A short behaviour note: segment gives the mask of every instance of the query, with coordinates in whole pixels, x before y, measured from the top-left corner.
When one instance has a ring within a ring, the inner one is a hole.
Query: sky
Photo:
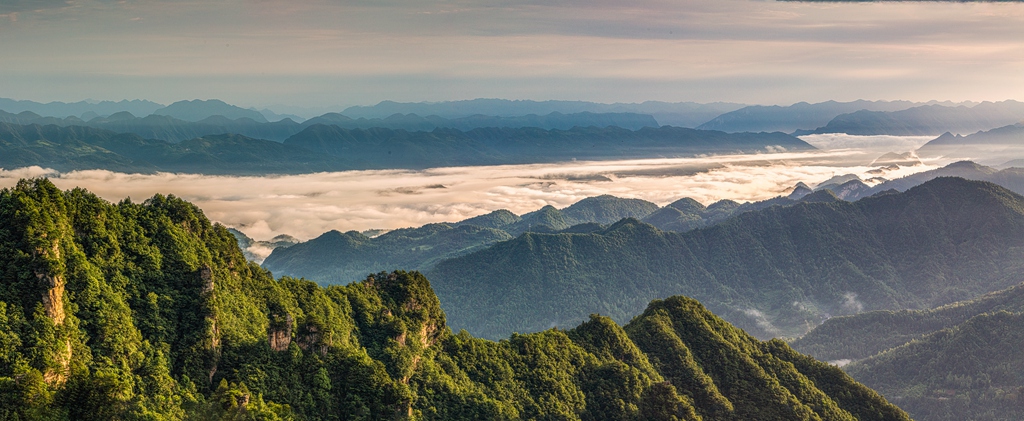
[[[0,5],[0,97],[41,101],[148,99],[165,104],[184,99],[220,99],[243,106],[284,105],[306,107],[369,105],[385,100],[416,102],[482,98],[583,100],[601,102],[679,101],[784,104],[830,100],[1024,100],[1024,2],[907,2],[815,3],[750,0],[440,0],[3,0]]]

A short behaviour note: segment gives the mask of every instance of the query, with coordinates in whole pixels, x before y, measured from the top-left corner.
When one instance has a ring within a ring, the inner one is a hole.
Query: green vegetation
[[[929,310],[877,311],[830,319],[791,344],[796,349],[822,359],[854,361],[845,367],[853,377],[889,397],[917,419],[930,421],[967,419],[982,420],[1021,419],[1024,415],[1024,380],[1020,377],[1024,364],[1024,352],[1020,347],[1024,332],[1021,313],[1024,309],[1024,285],[1017,285],[1005,290]]]
[[[601,315],[568,331],[554,329],[495,342],[474,338],[464,331],[453,335],[428,280],[416,272],[380,273],[350,285],[325,287],[295,278],[273,279],[270,273],[245,260],[234,237],[224,227],[211,224],[196,207],[174,197],[156,196],[144,202],[110,204],[83,190],[59,191],[48,180],[29,180],[0,192],[0,321],[0,418],[15,420],[357,420],[365,419],[738,420],[909,420],[905,413],[833,367],[796,353],[780,341],[760,342],[713,315],[694,300],[678,296],[652,303],[648,311],[623,328]]]
[[[974,297],[1017,284],[1024,267],[1024,198],[991,183],[941,177],[902,193],[881,195],[852,203],[836,200],[771,207],[740,214],[717,225],[684,233],[664,232],[635,220],[624,220],[596,233],[526,234],[475,253],[441,262],[427,272],[446,308],[451,324],[487,338],[499,338],[512,332],[540,331],[553,325],[572,326],[596,310],[623,323],[642,311],[649,300],[681,293],[696,298],[722,317],[759,337],[798,337],[831,316],[883,309],[928,308]]]
[[[506,210],[501,210],[453,224],[430,224],[415,228],[394,230],[373,238],[354,231],[343,233],[332,231],[288,249],[277,249],[262,263],[263,267],[279,275],[301,277],[325,284],[347,283],[373,273],[398,269],[415,270],[428,270],[440,261],[477,251],[527,231],[540,232],[555,232],[571,228],[599,230],[604,228],[597,224],[614,222],[627,217],[643,217],[658,209],[657,205],[643,200],[619,198],[607,195],[584,199],[562,210],[548,206],[520,217]]]
[[[343,284],[364,278],[369,274],[398,269],[421,270],[432,266],[442,259],[463,255],[512,238],[509,234],[502,230],[471,225],[442,224],[427,224],[418,228],[394,230],[373,238],[354,231],[343,233],[336,231],[327,232],[316,238],[285,248],[278,248],[262,263],[263,267],[279,275],[302,277],[326,284]]]
[[[977,316],[955,327],[941,330],[864,360],[850,364],[846,369],[855,379],[875,388],[905,409],[917,419],[930,421],[961,420],[1008,420],[1024,418],[1024,380],[1020,377],[1024,369],[1024,352],[1020,349],[1024,339],[1024,314],[1001,311]]]
[[[987,294],[975,299],[958,302],[928,310],[874,311],[848,316],[831,318],[802,337],[790,343],[795,349],[823,360],[860,360],[923,337],[934,332],[955,327],[978,315],[1000,311],[1024,312],[1024,285],[1017,285],[1007,289]]]

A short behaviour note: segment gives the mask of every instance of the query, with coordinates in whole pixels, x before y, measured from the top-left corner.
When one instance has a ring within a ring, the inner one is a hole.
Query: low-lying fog
[[[47,176],[62,190],[81,186],[112,202],[128,197],[139,202],[157,193],[176,195],[200,206],[210,219],[237,228],[256,239],[265,240],[280,234],[289,234],[305,240],[329,230],[393,229],[468,218],[504,208],[520,215],[549,204],[561,208],[584,198],[603,194],[644,199],[663,205],[687,196],[706,204],[723,199],[752,202],[781,195],[801,180],[813,186],[834,176],[853,173],[864,179],[880,176],[891,179],[938,167],[941,163],[933,162],[870,174],[872,161],[886,151],[902,152],[916,148],[922,139],[890,137],[821,135],[805,139],[822,148],[837,146],[847,148],[806,153],[750,154],[677,159],[655,159],[545,164],[444,168],[421,170],[375,170],[258,177],[220,176],[163,173],[144,175],[95,170],[61,173],[37,167],[0,171],[0,187],[11,187],[21,178]]]

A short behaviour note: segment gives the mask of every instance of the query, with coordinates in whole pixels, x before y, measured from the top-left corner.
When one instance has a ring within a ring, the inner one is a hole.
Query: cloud
[[[0,171],[0,188],[14,185],[18,179],[47,176],[62,190],[81,186],[114,203],[128,196],[137,203],[157,193],[177,195],[200,206],[210,219],[237,228],[258,240],[267,240],[279,234],[289,234],[305,240],[330,230],[396,229],[438,222],[453,222],[505,208],[519,215],[549,205],[562,208],[588,197],[604,194],[649,200],[661,206],[687,196],[705,204],[724,199],[743,201],[761,200],[780,195],[799,181],[814,184],[841,173],[864,175],[877,168],[866,165],[878,156],[849,150],[819,152],[741,155],[675,159],[658,159],[499,166],[440,168],[419,171],[403,170],[354,171],[263,177],[211,176],[188,174],[127,174],[98,170],[61,173],[37,167]],[[932,164],[887,171],[885,177],[894,178],[937,167]]]
[[[842,309],[847,312],[855,314],[863,312],[864,304],[857,299],[857,293],[848,292],[843,295],[843,301],[841,305]]]
[[[779,334],[781,331],[769,321],[765,315],[761,311],[754,309],[751,308],[743,310],[743,313],[754,320],[758,327],[770,334],[775,335]]]

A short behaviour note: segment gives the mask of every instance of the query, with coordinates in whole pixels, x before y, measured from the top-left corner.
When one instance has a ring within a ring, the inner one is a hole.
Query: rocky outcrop
[[[278,352],[286,351],[291,343],[292,339],[292,328],[294,324],[294,318],[289,314],[285,313],[284,316],[277,315],[273,315],[270,325],[268,327],[268,339],[271,349]]]
[[[319,353],[322,356],[326,356],[328,350],[332,343],[330,338],[324,338],[319,327],[313,324],[306,324],[301,330],[296,340],[299,347],[304,351],[311,351]]]

